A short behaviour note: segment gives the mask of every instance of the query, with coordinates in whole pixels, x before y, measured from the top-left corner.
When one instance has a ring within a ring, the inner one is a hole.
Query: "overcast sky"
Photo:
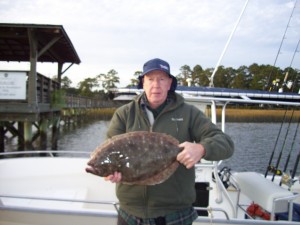
[[[179,74],[181,66],[188,65],[192,68],[199,63],[204,69],[216,66],[227,41],[247,0],[76,0],[26,0],[0,0],[0,22],[7,23],[25,23],[62,25],[70,38],[81,60],[81,64],[72,66],[64,75],[68,76],[72,81],[72,86],[76,86],[78,82],[88,77],[94,77],[101,73],[106,73],[112,69],[116,70],[121,80],[120,87],[128,84],[135,71],[141,71],[145,61],[158,57],[168,61],[171,66],[171,72],[175,75]],[[298,52],[292,62],[293,55],[300,37],[300,2],[298,2],[282,45],[280,53],[276,59],[289,19],[295,4],[295,0],[249,0],[248,4],[234,35],[221,62],[222,66],[237,68],[242,65],[248,66],[253,63],[274,65],[283,68],[290,66],[300,69],[300,57]],[[38,72],[51,77],[58,71],[55,64],[44,63],[38,66]],[[0,69],[9,69],[13,68],[28,69],[28,64],[16,63],[0,63]]]

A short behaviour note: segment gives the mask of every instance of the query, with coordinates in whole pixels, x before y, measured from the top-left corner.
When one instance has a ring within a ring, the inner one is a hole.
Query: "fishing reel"
[[[290,191],[291,188],[297,180],[300,180],[298,179],[293,179],[289,173],[282,172],[282,171],[273,166],[268,166],[268,171],[269,171],[275,175],[280,176],[281,176],[280,183],[281,186],[283,184],[287,186]]]
[[[289,190],[290,190],[292,186],[293,186],[295,182],[299,181],[299,179],[293,179],[290,174],[286,173],[283,173],[282,177],[281,175],[281,179],[280,184],[283,184],[287,186]]]
[[[223,167],[218,173],[218,175],[223,184],[226,189],[231,185],[230,181],[231,171],[230,173],[231,169],[227,167]],[[215,178],[213,173],[212,175],[212,178],[215,183]]]
[[[273,166],[268,166],[268,171],[269,171],[275,175],[282,176],[283,175],[282,171]]]

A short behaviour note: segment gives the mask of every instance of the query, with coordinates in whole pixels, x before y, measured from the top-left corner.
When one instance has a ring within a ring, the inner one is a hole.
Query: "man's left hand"
[[[180,148],[184,148],[183,149],[177,156],[177,160],[181,163],[188,169],[192,168],[196,163],[200,161],[205,154],[205,150],[203,146],[203,145],[195,143],[188,142],[184,142],[179,145]]]

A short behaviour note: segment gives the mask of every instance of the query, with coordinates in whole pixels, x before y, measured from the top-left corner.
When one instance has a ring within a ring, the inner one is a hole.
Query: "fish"
[[[176,138],[164,133],[144,131],[134,131],[114,136],[100,145],[92,152],[91,157],[87,164],[86,172],[103,177],[113,174],[115,172],[119,172],[122,174],[121,183],[132,185],[155,185],[163,182],[169,178],[174,173],[180,164],[176,159],[177,155],[182,149],[178,146],[179,142]]]

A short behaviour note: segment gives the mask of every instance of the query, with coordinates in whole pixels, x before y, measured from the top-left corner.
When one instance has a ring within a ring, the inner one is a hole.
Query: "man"
[[[234,146],[230,137],[225,134],[219,129],[199,110],[195,107],[184,102],[184,98],[175,92],[177,85],[177,79],[171,74],[169,64],[165,61],[157,58],[144,63],[143,72],[139,77],[139,81],[138,88],[144,88],[144,93],[137,97],[131,102],[119,108],[115,113],[111,121],[107,134],[108,138],[120,134],[133,131],[149,131],[165,133],[173,136],[182,144],[178,145],[184,149],[177,155],[177,159],[181,164],[171,177],[161,184],[149,186],[137,185],[128,185],[120,183],[123,175],[117,172],[105,178],[106,179],[116,183],[116,193],[120,203],[120,210],[118,220],[118,225],[133,224],[175,224],[190,225],[197,218],[197,214],[192,205],[195,200],[195,174],[194,165],[203,158],[207,160],[220,160],[228,158],[233,154]]]

